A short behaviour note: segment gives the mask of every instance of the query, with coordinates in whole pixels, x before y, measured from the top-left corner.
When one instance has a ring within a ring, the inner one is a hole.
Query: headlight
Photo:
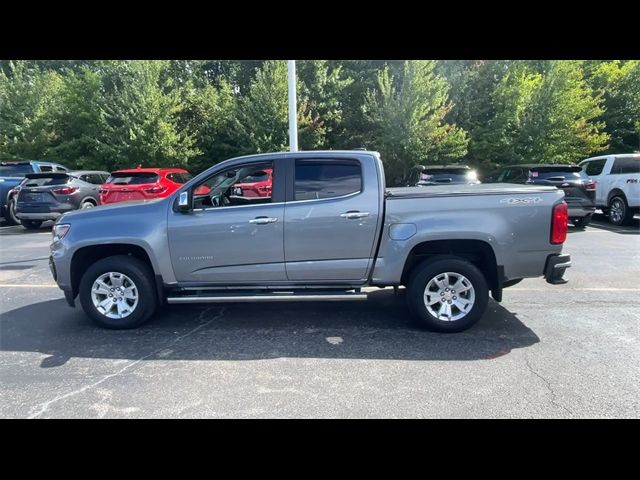
[[[61,240],[65,237],[68,232],[70,228],[70,224],[55,224],[52,229],[53,241],[57,241]]]
[[[472,171],[467,172],[466,176],[469,181],[477,181],[477,172],[474,170],[470,170]]]

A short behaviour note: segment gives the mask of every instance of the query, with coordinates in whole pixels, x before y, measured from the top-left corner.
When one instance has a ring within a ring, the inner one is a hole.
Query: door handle
[[[277,222],[278,218],[276,217],[272,217],[260,216],[262,217],[257,217],[251,220],[249,220],[249,223],[254,224],[262,225]]]
[[[357,219],[367,217],[371,214],[368,212],[350,211],[339,215],[343,218],[350,219]]]

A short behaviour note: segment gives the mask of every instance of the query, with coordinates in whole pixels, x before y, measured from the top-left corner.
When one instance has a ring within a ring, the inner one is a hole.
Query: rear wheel
[[[158,301],[154,286],[152,273],[147,265],[137,258],[126,255],[119,255],[106,258],[98,261],[89,267],[81,279],[79,291],[79,299],[84,311],[94,322],[103,327],[111,329],[124,329],[135,328],[149,319],[157,309]]]
[[[574,218],[572,221],[575,227],[583,229],[584,228],[591,222],[591,215],[588,215],[584,217]]]
[[[15,198],[9,199],[7,205],[6,210],[7,208],[7,214],[5,219],[8,225],[17,225],[22,222],[17,218],[15,211],[16,203]]]
[[[634,213],[629,207],[624,196],[614,196],[609,203],[609,219],[611,223],[617,226],[626,225],[632,222]]]
[[[419,325],[433,331],[442,332],[458,332],[468,329],[478,321],[485,312],[488,301],[488,287],[484,275],[475,265],[458,257],[447,257],[428,261],[417,267],[410,277],[407,286],[407,297],[408,305]]]
[[[44,221],[28,220],[20,220],[21,223],[26,229],[35,230],[40,228],[43,222]]]
[[[80,209],[85,209],[94,208],[95,206],[95,204],[93,202],[89,201],[85,201],[81,204]]]

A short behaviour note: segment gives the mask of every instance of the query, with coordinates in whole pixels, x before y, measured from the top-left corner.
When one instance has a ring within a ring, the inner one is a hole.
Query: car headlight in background
[[[474,170],[470,170],[472,171],[467,172],[466,176],[467,180],[472,181],[477,181],[477,172]]]
[[[52,229],[53,241],[57,241],[61,240],[65,237],[68,232],[70,228],[70,224],[55,224]]]

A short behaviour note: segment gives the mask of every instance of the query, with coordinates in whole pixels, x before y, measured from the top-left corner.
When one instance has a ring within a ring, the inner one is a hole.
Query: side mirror
[[[180,193],[178,198],[176,211],[185,213],[191,211],[191,199],[190,190],[187,190]]]

